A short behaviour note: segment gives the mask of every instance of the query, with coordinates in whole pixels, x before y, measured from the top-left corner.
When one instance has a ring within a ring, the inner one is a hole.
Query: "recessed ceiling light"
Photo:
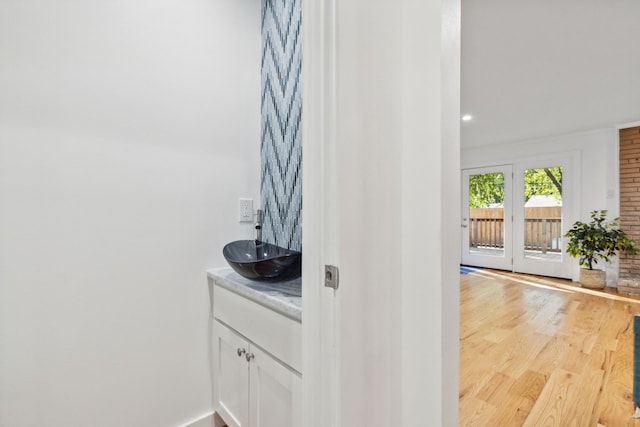
[[[461,120],[464,121],[469,121],[473,119],[473,116],[469,114],[466,114],[462,116]]]

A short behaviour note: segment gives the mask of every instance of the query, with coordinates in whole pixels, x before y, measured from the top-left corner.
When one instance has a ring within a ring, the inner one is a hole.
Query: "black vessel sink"
[[[239,274],[247,279],[267,281],[281,281],[288,280],[300,277],[301,273],[301,253],[283,248],[269,243],[261,242],[257,242],[253,240],[241,240],[229,243],[223,249],[223,255],[231,267]]]

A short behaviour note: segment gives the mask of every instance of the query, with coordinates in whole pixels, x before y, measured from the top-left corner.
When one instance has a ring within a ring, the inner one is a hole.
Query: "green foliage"
[[[503,203],[504,199],[504,174],[500,172],[477,175],[471,175],[469,178],[469,208],[485,208],[494,203]]]
[[[561,201],[562,187],[562,168],[558,167],[551,167],[553,168],[530,169],[526,170],[524,175],[525,189],[525,201],[528,201],[533,195],[552,195],[556,201]]]
[[[573,257],[579,257],[579,261],[580,265],[592,270],[594,264],[601,260],[606,262],[610,262],[610,257],[615,256],[617,252],[626,252],[637,255],[640,251],[635,246],[635,242],[628,237],[619,227],[620,223],[618,218],[608,222],[606,220],[607,210],[596,211],[591,212],[591,220],[588,224],[578,221],[573,226],[565,235],[569,239],[566,252]]]
[[[504,203],[504,174],[501,172],[473,175],[469,176],[469,208],[485,208],[492,204]],[[525,202],[535,195],[552,195],[557,201],[561,201],[562,189],[562,168],[558,167],[551,168],[531,169],[526,170],[524,174],[524,188]]]

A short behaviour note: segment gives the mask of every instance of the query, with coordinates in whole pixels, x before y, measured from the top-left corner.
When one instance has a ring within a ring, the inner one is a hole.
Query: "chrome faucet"
[[[257,244],[261,242],[262,240],[261,233],[262,235],[261,229],[262,231],[262,210],[258,208],[255,214],[256,218],[255,229],[256,230],[255,235],[255,243]]]

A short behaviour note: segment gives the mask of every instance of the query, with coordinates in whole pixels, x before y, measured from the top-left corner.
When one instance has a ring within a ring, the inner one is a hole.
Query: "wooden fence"
[[[540,208],[525,208],[525,250],[539,251],[543,253],[552,252],[561,252],[562,230],[561,207],[542,207]],[[469,230],[470,248],[504,248],[504,208],[477,208],[470,209]]]

